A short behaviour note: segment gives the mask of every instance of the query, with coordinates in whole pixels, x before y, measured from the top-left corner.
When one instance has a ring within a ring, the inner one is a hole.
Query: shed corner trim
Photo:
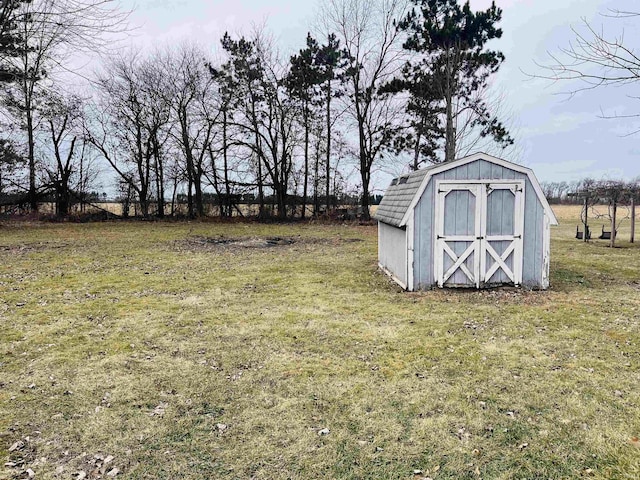
[[[380,263],[378,263],[378,267],[388,276],[404,290],[407,291],[408,289],[406,283],[402,282],[400,279],[384,266]]]

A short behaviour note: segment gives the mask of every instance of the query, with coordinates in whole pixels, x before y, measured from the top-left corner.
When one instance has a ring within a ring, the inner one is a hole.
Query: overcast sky
[[[640,10],[637,0],[497,0],[497,5],[503,9],[503,37],[491,45],[505,54],[506,59],[495,79],[495,84],[506,92],[507,108],[512,112],[517,138],[522,145],[520,162],[534,169],[540,180],[572,180],[590,176],[596,178],[632,178],[640,175],[640,134],[628,136],[640,126],[632,119],[602,119],[602,113],[631,114],[640,111],[640,101],[628,97],[635,93],[632,88],[604,88],[579,94],[570,99],[561,92],[567,92],[576,86],[568,83],[554,84],[544,80],[532,79],[525,74],[542,74],[536,63],[551,63],[547,52],[557,53],[560,47],[567,46],[573,37],[571,27],[580,28],[583,18],[610,37],[625,33],[625,41],[632,46],[640,43],[640,19],[612,19],[602,15],[614,8],[622,10]],[[215,50],[224,31],[239,33],[250,31],[252,24],[264,24],[274,37],[283,53],[289,55],[303,46],[306,34],[313,24],[319,0],[122,0],[124,7],[136,7],[130,20],[137,28],[130,43],[152,46],[190,39]],[[490,5],[490,0],[471,0],[472,10],[483,9]],[[388,179],[381,177],[376,180],[376,189],[384,189]]]

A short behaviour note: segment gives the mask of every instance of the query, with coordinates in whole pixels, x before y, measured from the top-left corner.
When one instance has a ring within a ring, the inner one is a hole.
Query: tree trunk
[[[177,191],[178,181],[177,176],[174,180],[174,182],[172,191],[171,208],[171,213],[172,217],[175,216],[176,210],[176,201]]]
[[[71,197],[70,193],[69,182],[69,176],[71,172],[66,172],[61,174],[59,182],[57,183],[56,208],[57,216],[62,218],[68,216],[70,212]]]
[[[149,208],[148,187],[146,182],[143,187],[139,190],[139,196],[141,213],[144,218],[148,218],[149,214]]]
[[[130,215],[130,209],[131,189],[131,185],[127,183],[127,188],[125,198],[123,199],[122,206],[122,216],[127,219]]]
[[[611,228],[611,235],[610,246],[612,249],[615,245],[616,235],[616,228],[617,206],[617,200],[613,200],[612,205]]]
[[[308,108],[306,104],[304,108],[305,139],[304,140],[304,173],[303,192],[302,205],[301,218],[304,219],[306,215],[306,209],[308,189],[309,159],[309,127]]]
[[[79,170],[79,192],[80,210],[83,214],[85,211],[85,192],[84,171],[83,173],[84,165],[84,142],[83,147],[82,153],[80,157]]]
[[[635,195],[631,195],[631,224],[630,243],[634,243],[635,237],[635,218],[636,204],[636,200]]]
[[[330,116],[331,110],[330,106],[331,104],[331,78],[327,82],[327,107],[326,118],[327,136],[326,159],[325,171],[326,179],[326,188],[325,190],[327,214],[329,211],[330,180],[330,167],[331,145],[331,120]]]
[[[287,218],[287,198],[286,185],[283,189],[281,186],[276,189],[276,196],[278,212],[278,217],[283,220]]]
[[[194,186],[194,196],[196,212],[198,217],[204,217],[204,209],[202,187],[202,174],[201,170],[198,166],[197,168],[195,168],[193,180]]]
[[[446,111],[445,150],[445,162],[449,162],[455,160],[456,142],[456,135],[453,116],[453,75],[450,56],[450,52],[447,52],[446,79],[445,93]]]
[[[157,206],[157,214],[159,218],[164,218],[165,214],[164,184],[164,176],[162,160],[160,157],[160,150],[157,139],[154,135],[153,144],[154,156],[156,175]]]
[[[455,160],[455,131],[453,123],[452,100],[451,96],[448,95],[446,99],[446,133],[445,156],[445,162],[449,162]]]
[[[257,179],[258,187],[258,197],[259,211],[258,216],[261,220],[265,217],[265,213],[264,208],[265,207],[264,200],[263,182],[262,173],[262,169],[261,160],[259,155],[257,155],[258,169]]]
[[[363,191],[363,196],[361,201],[362,211],[362,217],[365,221],[370,219],[369,204],[369,193],[370,171],[370,167],[371,163],[369,158],[367,156],[364,127],[361,121],[359,123],[359,133],[360,155],[360,168]]]
[[[584,200],[584,204],[583,208],[585,213],[584,224],[584,233],[583,238],[584,242],[588,242],[589,238],[588,214],[588,205],[589,197],[585,196]]]
[[[38,212],[38,202],[36,184],[35,146],[34,136],[33,115],[30,98],[27,100],[25,109],[26,113],[26,123],[28,138],[28,152],[29,174],[29,190],[28,194],[30,206],[32,212]]]
[[[180,109],[180,121],[182,144],[185,156],[186,164],[186,169],[188,184],[187,196],[188,204],[188,215],[190,218],[194,218],[195,214],[193,190],[195,182],[195,170],[193,158],[193,153],[191,150],[190,139],[189,141],[188,118],[185,106]]]
[[[362,204],[362,217],[360,217],[364,220],[370,220],[369,203],[369,183],[370,179],[369,175],[362,175],[363,189],[363,196],[361,206]]]
[[[189,170],[188,173],[188,182],[187,197],[188,215],[190,218],[194,218],[195,216],[193,200],[193,185],[192,174]]]
[[[417,133],[416,140],[416,142],[414,150],[414,160],[412,170],[417,171],[419,167],[420,142],[421,138],[421,133]]]
[[[223,150],[224,172],[225,191],[224,214],[223,216],[228,217],[232,217],[232,208],[230,194],[230,185],[228,171],[228,153],[227,130],[227,113],[226,108],[223,112]]]
[[[320,139],[316,143],[315,165],[314,176],[314,217],[318,217],[320,207],[319,204],[318,187],[319,189],[319,175],[320,153]]]

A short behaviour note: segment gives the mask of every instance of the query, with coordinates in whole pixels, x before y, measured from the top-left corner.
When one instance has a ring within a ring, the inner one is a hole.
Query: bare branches
[[[571,28],[575,38],[567,47],[561,48],[558,54],[548,53],[551,61],[548,65],[537,64],[545,73],[532,76],[555,81],[578,81],[584,85],[577,87],[573,87],[568,94],[572,96],[581,91],[594,89],[606,85],[623,85],[635,82],[640,79],[640,56],[635,49],[626,44],[624,30],[619,36],[609,37],[604,33],[604,26],[597,30],[583,18],[582,23],[583,29]],[[624,15],[616,15],[616,19],[634,17],[639,14],[624,11]]]
[[[640,16],[640,13],[637,12],[627,11],[616,9],[608,9],[609,13],[606,13],[602,15],[606,17],[617,18],[631,18],[635,17]]]
[[[383,147],[390,143],[389,132],[396,128],[397,110],[391,107],[389,96],[380,93],[379,89],[402,65],[403,51],[401,47],[401,33],[396,26],[396,19],[403,17],[408,3],[404,0],[326,0],[321,11],[320,19],[326,34],[335,32],[345,49],[349,65],[347,71],[347,81],[351,87],[345,100],[347,109],[358,131],[359,167],[363,190],[363,215],[368,216],[369,184],[374,163],[378,161]]]

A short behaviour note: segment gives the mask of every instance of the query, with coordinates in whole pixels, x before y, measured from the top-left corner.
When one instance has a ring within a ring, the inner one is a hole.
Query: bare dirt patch
[[[262,237],[257,236],[249,237],[235,237],[219,236],[215,237],[199,236],[192,236],[182,240],[176,241],[174,244],[176,248],[180,250],[201,251],[243,249],[265,249],[289,247],[296,245],[325,245],[336,246],[347,243],[361,242],[362,240],[358,238],[327,238],[295,236],[281,237],[274,236]]]
[[[549,301],[549,297],[550,291],[536,290],[532,290],[520,287],[503,286],[498,288],[487,288],[478,290],[472,289],[460,288],[436,289],[424,292],[412,292],[405,294],[418,300],[422,300],[431,302],[435,299],[447,303],[470,303],[478,305],[525,305],[529,306],[536,305],[542,305]]]
[[[65,243],[37,242],[33,243],[10,245],[0,245],[0,253],[5,252],[13,254],[25,254],[35,252],[43,251],[53,249],[57,249],[64,248],[69,245]]]

